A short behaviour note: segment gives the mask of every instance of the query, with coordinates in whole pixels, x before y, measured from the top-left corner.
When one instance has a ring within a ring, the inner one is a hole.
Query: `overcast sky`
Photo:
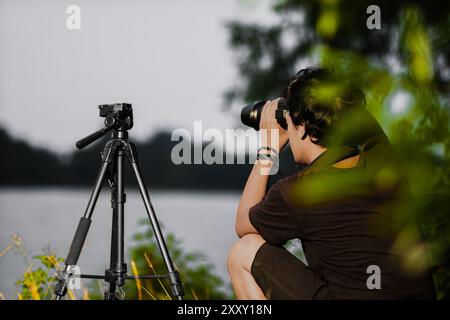
[[[28,140],[34,145],[44,146],[62,152],[73,150],[75,141],[102,126],[102,119],[98,117],[97,105],[116,102],[128,102],[134,104],[135,124],[131,134],[138,139],[147,138],[158,130],[182,127],[192,131],[194,120],[204,120],[204,128],[231,128],[239,114],[221,111],[223,92],[238,79],[234,60],[235,56],[228,45],[228,35],[224,22],[235,19],[265,23],[275,18],[270,10],[270,1],[216,0],[116,0],[74,1],[40,0],[0,0],[0,124],[15,136]],[[66,26],[67,15],[66,10],[71,3],[81,7],[81,30],[68,30]]]

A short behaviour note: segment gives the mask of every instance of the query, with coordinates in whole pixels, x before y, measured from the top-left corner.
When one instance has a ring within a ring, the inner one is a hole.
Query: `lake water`
[[[50,245],[59,256],[65,257],[79,219],[83,215],[91,190],[53,189],[0,189],[0,252],[10,244],[12,235],[17,232],[23,239],[30,258],[34,255],[42,254],[44,248]],[[214,264],[216,273],[229,283],[226,267],[226,259],[228,250],[236,238],[234,231],[234,223],[235,213],[239,199],[239,193],[149,192],[159,221],[164,225],[163,233],[172,232],[181,240],[183,249],[189,251],[197,251],[205,254],[209,262]],[[83,273],[103,274],[104,269],[108,267],[110,240],[111,213],[109,193],[105,191],[101,194],[95,210],[86,244],[78,263]],[[14,283],[26,271],[27,265],[21,256],[9,250],[0,260],[0,291],[9,299],[13,298],[16,290]],[[128,191],[125,213],[126,249],[132,235],[138,230],[138,220],[147,216],[138,191]]]

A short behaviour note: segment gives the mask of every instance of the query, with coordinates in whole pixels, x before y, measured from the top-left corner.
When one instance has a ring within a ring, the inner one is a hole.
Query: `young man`
[[[258,152],[261,157],[256,161],[243,191],[236,218],[236,232],[240,238],[229,252],[228,267],[234,290],[238,299],[405,299],[409,298],[434,299],[434,290],[431,276],[429,272],[411,274],[403,269],[401,252],[397,252],[394,245],[396,237],[395,216],[402,203],[407,202],[407,185],[401,177],[380,181],[380,172],[389,165],[390,145],[381,129],[365,110],[365,98],[361,91],[321,69],[310,68],[301,70],[289,86],[284,97],[290,111],[286,116],[287,130],[281,129],[275,117],[278,100],[267,102],[263,109],[259,128],[279,131],[278,144],[274,145],[269,133]],[[303,171],[279,181],[266,193],[269,176],[262,173],[289,141],[295,162],[308,166]],[[300,238],[308,265],[304,264],[283,247],[287,240]]]

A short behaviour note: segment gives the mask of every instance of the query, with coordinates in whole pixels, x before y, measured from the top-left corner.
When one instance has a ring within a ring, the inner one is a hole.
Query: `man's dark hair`
[[[299,71],[286,89],[283,95],[287,102],[290,114],[295,125],[305,125],[305,134],[302,140],[308,135],[316,139],[312,142],[322,145],[326,145],[329,143],[330,133],[347,112],[360,108],[364,108],[366,103],[364,93],[359,89],[341,77],[339,77],[324,69],[311,67]]]

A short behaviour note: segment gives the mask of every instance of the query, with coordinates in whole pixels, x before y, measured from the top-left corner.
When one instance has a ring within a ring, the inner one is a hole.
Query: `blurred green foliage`
[[[166,243],[176,269],[179,270],[185,291],[185,299],[197,299],[201,300],[208,299],[224,299],[231,298],[229,288],[226,287],[222,279],[214,273],[214,266],[208,262],[205,256],[199,253],[190,253],[182,249],[180,241],[172,234],[166,235]],[[140,222],[141,231],[136,233],[133,238],[133,242],[129,250],[129,255],[132,262],[128,264],[129,274],[139,275],[150,274],[166,274],[166,269],[155,239],[154,234],[149,225],[148,220],[144,219]],[[170,283],[165,279],[143,279],[139,281],[128,280],[124,287],[125,298],[130,299],[167,300],[171,294]],[[99,292],[99,287],[92,283],[90,293],[91,299],[101,299],[103,296],[103,292]]]
[[[230,42],[236,53],[241,82],[227,92],[225,98],[229,105],[236,100],[252,101],[271,98],[280,94],[298,69],[312,65],[328,68],[356,84],[365,91],[368,109],[378,121],[389,138],[393,147],[392,162],[377,168],[377,178],[381,184],[388,185],[405,174],[408,179],[412,193],[411,204],[397,207],[398,237],[394,245],[405,254],[405,267],[419,272],[430,258],[439,300],[450,297],[450,200],[450,137],[449,130],[450,66],[450,2],[433,0],[423,1],[377,1],[381,11],[381,29],[370,30],[366,27],[367,9],[372,1],[326,0],[285,0],[273,2],[273,9],[280,20],[270,25],[236,22],[229,22]],[[333,190],[341,190],[331,183],[317,182],[316,190],[325,186]],[[418,220],[427,242],[422,243],[420,233],[414,227]],[[327,99],[331,89],[327,88],[322,96]],[[351,130],[353,126],[349,124],[346,129]]]
[[[182,249],[180,241],[172,234],[167,234],[166,243],[176,268],[179,270],[185,291],[185,299],[195,300],[214,299],[232,299],[231,287],[222,280],[219,276],[214,273],[214,266],[208,262],[205,256],[199,253],[189,253]],[[62,268],[64,259],[57,256],[49,249],[44,249],[44,255],[34,256],[31,263],[26,262],[27,268],[22,277],[16,283],[17,293],[12,299],[37,300],[51,299],[53,295],[53,288],[56,272]],[[135,234],[129,252],[128,274],[132,275],[163,274],[167,273],[164,263],[148,221],[144,219],[140,223],[141,230]],[[127,280],[123,288],[118,290],[118,295],[127,300],[164,300],[171,299],[170,283],[164,278],[160,280],[156,279]],[[82,283],[80,288],[76,290],[69,290],[64,299],[79,299],[92,300],[103,299],[104,291],[107,286],[103,281],[93,281],[87,281],[87,287]],[[23,255],[23,250],[17,254]]]
[[[19,279],[16,283],[18,290],[18,298],[21,300],[41,300],[51,298],[52,294],[50,284],[52,283],[56,268],[64,260],[51,254],[41,255],[33,257],[33,261],[28,268],[28,270],[23,274],[23,278]],[[36,264],[37,268],[33,268],[34,264]]]

